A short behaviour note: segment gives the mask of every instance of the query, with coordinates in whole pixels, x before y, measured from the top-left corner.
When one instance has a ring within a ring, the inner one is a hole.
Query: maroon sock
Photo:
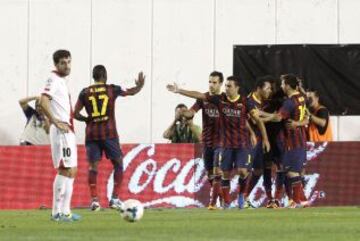
[[[226,205],[230,205],[231,200],[230,193],[230,180],[226,180],[222,179],[221,182],[222,195],[223,195],[224,202]]]
[[[247,189],[247,195],[249,195],[252,191],[253,189],[256,185],[261,176],[252,174],[249,181]]]
[[[285,180],[285,190],[287,195],[289,199],[293,199],[293,192],[291,179],[288,177],[286,177]]]
[[[88,175],[88,182],[90,190],[90,194],[92,199],[96,199],[97,197],[97,171],[95,170],[89,170]]]
[[[113,183],[114,181],[112,197],[114,198],[118,198],[118,192],[122,181],[123,173],[122,166],[115,166],[114,168],[114,172]]]
[[[283,188],[284,190],[283,186],[281,186],[277,185],[276,188],[275,195],[275,199],[279,201],[280,201],[283,195]]]
[[[221,177],[219,176],[215,176],[213,181],[212,184],[212,191],[210,201],[210,205],[215,207],[217,199],[220,195],[221,187]]]
[[[293,194],[293,200],[297,203],[301,203],[302,199],[303,195],[304,197],[303,190],[303,189],[300,176],[298,176],[290,178]]]

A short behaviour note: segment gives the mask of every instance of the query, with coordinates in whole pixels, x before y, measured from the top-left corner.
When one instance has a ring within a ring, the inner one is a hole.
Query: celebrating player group
[[[230,179],[232,173],[238,174],[238,190],[236,206],[241,209],[253,207],[248,197],[262,175],[264,176],[264,187],[267,197],[267,208],[279,208],[285,206],[281,202],[285,190],[289,200],[288,207],[292,208],[305,207],[311,204],[304,195],[303,180],[304,167],[306,163],[306,137],[305,126],[307,122],[306,99],[300,81],[295,75],[289,74],[282,75],[279,80],[271,76],[259,77],[252,92],[245,97],[241,92],[241,82],[237,77],[231,76],[225,80],[225,92],[221,92],[221,88],[224,78],[221,72],[213,71],[209,77],[209,91],[205,93],[181,89],[175,84],[167,84],[167,89],[172,92],[197,99],[192,107],[181,114],[187,118],[192,118],[197,111],[202,109],[203,125],[202,141],[203,145],[203,157],[211,188],[208,210],[214,210],[219,208],[216,201],[220,200],[221,208],[226,209],[233,207],[230,194]],[[272,193],[272,166],[276,166],[276,188],[274,197]]]

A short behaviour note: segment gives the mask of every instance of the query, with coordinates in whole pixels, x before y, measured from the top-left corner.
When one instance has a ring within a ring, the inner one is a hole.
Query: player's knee
[[[92,171],[97,171],[98,162],[89,162],[89,170]]]
[[[69,167],[71,168],[60,167],[58,170],[58,172],[60,175],[65,176],[71,178],[75,178],[75,177],[77,173],[77,167]]]
[[[222,176],[222,172],[220,168],[216,167],[215,167],[213,171],[213,174],[217,176]]]
[[[122,171],[123,169],[123,163],[122,159],[118,159],[114,160],[111,160],[111,161],[113,165],[114,170],[117,171]]]
[[[207,176],[209,177],[214,176],[214,172],[213,168],[209,169],[207,171]]]
[[[249,173],[249,171],[245,168],[238,168],[237,172],[240,177],[242,178],[246,178]]]
[[[223,171],[221,177],[222,175],[222,179],[229,179],[230,177],[230,172],[226,171]]]
[[[287,173],[287,177],[291,178],[294,177],[300,176],[300,173],[298,172],[290,171]]]
[[[75,178],[75,177],[77,174],[77,169],[78,171],[77,167],[74,167],[70,168],[70,174],[71,178]]]

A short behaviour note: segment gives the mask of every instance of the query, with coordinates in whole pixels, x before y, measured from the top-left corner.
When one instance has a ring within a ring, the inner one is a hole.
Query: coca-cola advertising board
[[[124,175],[119,197],[124,200],[131,198],[140,200],[147,207],[202,207],[207,206],[209,194],[209,187],[201,154],[201,146],[190,144],[123,144],[122,148],[124,155]],[[50,146],[1,146],[0,151],[0,209],[25,209],[47,207],[51,207],[52,197],[52,184],[56,172],[52,166]],[[314,205],[359,205],[360,199],[359,176],[357,172],[360,168],[360,143],[354,142],[332,143],[308,143],[308,159],[305,192],[307,196],[315,200]],[[88,183],[88,167],[84,146],[78,146],[78,174],[75,181],[74,192],[72,202],[72,207],[88,207],[90,203],[90,197]],[[112,166],[109,160],[103,159],[99,165],[97,185],[101,204],[106,207],[112,191]],[[266,200],[261,179],[250,195],[251,201],[259,207]],[[235,199],[237,178],[235,175],[232,181],[232,191]],[[286,203],[286,198],[282,201]]]

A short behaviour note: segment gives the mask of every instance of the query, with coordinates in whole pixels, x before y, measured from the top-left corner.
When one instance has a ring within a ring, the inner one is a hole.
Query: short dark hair
[[[71,55],[70,51],[62,49],[58,50],[53,53],[53,58],[54,64],[58,64],[60,60],[60,59],[65,58],[71,57]]]
[[[187,108],[187,106],[185,104],[181,103],[177,105],[175,109],[175,110],[179,108]]]
[[[318,102],[322,104],[322,98],[320,96],[319,92],[316,90],[312,88],[311,88],[307,90],[307,92],[311,92],[314,93],[314,97],[315,95],[318,99]]]
[[[235,85],[239,87],[240,87],[240,82],[241,82],[239,77],[235,76],[228,76],[227,79],[229,81],[234,81]]]
[[[257,78],[256,81],[255,85],[255,89],[259,87],[259,88],[263,88],[266,82],[270,83],[270,84],[274,82],[275,79],[276,78],[270,75],[265,75],[267,76],[262,76]]]
[[[299,84],[297,77],[293,74],[286,74],[282,76],[282,79],[284,79],[285,84],[289,85],[292,89],[296,89],[296,88]]]
[[[93,74],[92,74],[95,81],[105,80],[106,82],[107,78],[107,72],[105,66],[101,65],[98,65],[94,66],[93,70]]]
[[[214,71],[210,73],[210,76],[213,77],[218,77],[220,82],[221,83],[222,83],[224,79],[223,74],[222,72]]]

